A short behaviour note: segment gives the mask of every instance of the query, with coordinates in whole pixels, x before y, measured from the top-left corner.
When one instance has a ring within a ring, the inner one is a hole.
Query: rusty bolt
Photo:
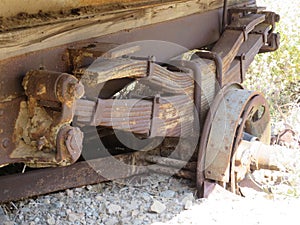
[[[73,163],[77,161],[81,154],[82,150],[83,134],[80,130],[79,128],[69,126],[65,126],[60,129],[60,130],[57,137],[57,154],[56,158],[58,162],[62,162]]]
[[[5,137],[2,141],[2,143],[1,143],[3,148],[8,148],[10,144],[10,139],[6,138]]]
[[[84,87],[82,83],[80,82],[76,84],[75,85],[75,91],[74,89],[75,93],[74,91],[75,98],[79,99],[80,98],[83,96],[85,91],[84,92]]]
[[[68,91],[67,91],[70,96],[74,96],[77,99],[81,98],[84,94],[84,87],[81,83],[81,82],[77,83],[72,83],[68,84]]]
[[[65,144],[68,151],[71,157],[74,162],[80,157],[82,149],[83,135],[79,128],[71,127],[67,133],[66,139],[65,140]]]

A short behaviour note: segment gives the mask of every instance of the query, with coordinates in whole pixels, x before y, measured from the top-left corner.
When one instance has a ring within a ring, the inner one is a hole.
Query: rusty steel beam
[[[86,161],[82,161],[70,166],[53,168],[38,169],[22,173],[0,176],[0,203],[19,200],[31,197],[72,188],[85,186],[107,181],[127,178],[135,175],[146,174],[150,172],[154,172],[194,180],[196,176],[194,163],[187,163],[183,169],[179,168],[175,168],[169,165],[152,164],[154,163],[149,164],[143,159],[147,159],[151,161],[162,157],[156,156],[145,156],[145,152],[137,152],[135,153],[131,153],[94,159]],[[173,159],[169,159],[164,162],[180,162],[181,166],[183,161]]]
[[[125,163],[132,166],[137,154],[123,154],[125,155],[107,157],[79,162],[73,165],[65,167],[50,168],[33,170],[28,172],[10,175],[0,176],[0,203],[22,199],[71,188],[85,186],[85,185],[94,184],[115,179],[120,179],[147,172],[144,166],[137,169],[133,166],[126,170],[119,170],[117,166],[118,163]],[[113,172],[108,174],[102,171],[111,166]],[[116,159],[115,161],[111,160],[112,158]]]

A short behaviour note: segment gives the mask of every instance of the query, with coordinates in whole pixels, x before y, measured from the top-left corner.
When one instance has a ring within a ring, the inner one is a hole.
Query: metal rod
[[[183,168],[187,170],[194,171],[196,171],[196,166],[197,166],[196,162],[189,162],[181,160],[170,158],[163,157],[159,156],[151,155],[147,155],[145,158],[147,162],[156,163],[162,165],[171,167],[180,169]]]
[[[223,12],[222,25],[222,34],[225,30],[227,25],[227,15],[228,1],[226,0],[224,0],[223,8]]]
[[[147,167],[148,169],[154,172],[168,175],[173,176],[174,176],[187,179],[194,180],[196,179],[196,173],[194,172],[189,171],[185,170],[180,170],[176,168],[168,167],[160,165],[152,165]]]

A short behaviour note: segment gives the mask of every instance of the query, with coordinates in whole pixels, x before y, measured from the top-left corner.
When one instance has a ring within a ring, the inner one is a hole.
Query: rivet
[[[7,138],[6,138],[2,140],[2,147],[4,148],[8,148],[10,144],[10,140]]]

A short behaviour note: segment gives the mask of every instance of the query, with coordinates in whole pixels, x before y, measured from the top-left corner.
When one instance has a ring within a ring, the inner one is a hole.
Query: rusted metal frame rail
[[[72,166],[63,167],[39,169],[22,173],[0,176],[0,203],[8,202],[45,194],[72,188],[85,186],[107,181],[128,178],[132,176],[146,174],[150,172],[156,172],[194,180],[195,178],[195,172],[196,162],[187,162],[179,160],[162,157],[155,155],[146,155],[149,153],[143,152],[137,152],[135,153],[131,153],[106,157],[78,162]]]
[[[94,184],[115,179],[125,178],[134,175],[145,173],[147,170],[134,170],[130,171],[120,170],[110,162],[113,162],[106,157],[98,159],[80,162],[70,166],[64,167],[40,169],[23,173],[3,176],[0,177],[0,202],[12,201],[44,194],[76,187],[78,187],[90,184]],[[121,161],[129,164],[133,164],[136,155],[132,154],[125,154],[121,156],[114,156],[117,162]],[[110,167],[115,168],[115,173],[110,173],[108,177],[104,177],[102,171]],[[134,169],[134,166],[129,167]]]

